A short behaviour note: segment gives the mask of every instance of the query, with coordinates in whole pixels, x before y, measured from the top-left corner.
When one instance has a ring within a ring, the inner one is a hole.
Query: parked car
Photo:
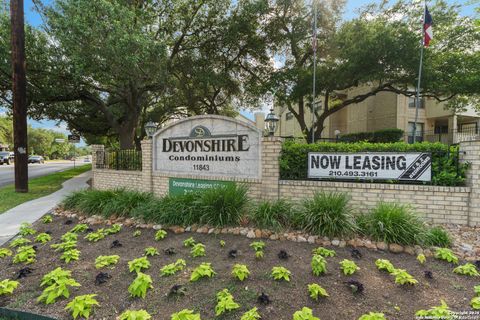
[[[29,156],[28,161],[28,163],[36,163],[43,164],[44,162],[44,158],[42,156],[38,156],[34,155],[33,156]]]
[[[10,156],[10,152],[6,151],[2,151],[1,153],[0,151],[0,165],[6,164],[8,165],[10,164],[12,160]]]

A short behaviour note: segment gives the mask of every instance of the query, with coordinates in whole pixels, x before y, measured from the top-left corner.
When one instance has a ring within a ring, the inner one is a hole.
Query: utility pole
[[[14,140],[15,192],[24,193],[28,192],[28,165],[27,142],[27,121],[26,88],[25,40],[24,23],[24,0],[10,0],[11,27],[12,66],[13,76],[13,126]]]

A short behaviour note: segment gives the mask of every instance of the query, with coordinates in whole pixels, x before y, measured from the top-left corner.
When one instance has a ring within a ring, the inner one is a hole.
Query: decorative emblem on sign
[[[211,136],[211,134],[207,127],[201,126],[195,126],[197,127],[193,128],[190,134],[190,137],[199,138],[201,138]]]

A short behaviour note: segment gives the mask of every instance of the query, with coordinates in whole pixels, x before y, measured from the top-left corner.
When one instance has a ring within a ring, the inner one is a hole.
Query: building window
[[[423,141],[424,128],[424,124],[422,123],[418,123],[417,121],[417,126],[415,132],[415,138],[414,140],[413,134],[415,123],[413,122],[408,122],[408,143],[421,142]]]
[[[286,120],[290,120],[294,118],[292,117],[294,117],[292,112],[287,112],[285,116]]]
[[[408,107],[411,108],[415,108],[415,105],[416,97],[409,97],[408,100]],[[425,99],[423,98],[421,98],[419,102],[419,108],[424,108],[425,104]]]

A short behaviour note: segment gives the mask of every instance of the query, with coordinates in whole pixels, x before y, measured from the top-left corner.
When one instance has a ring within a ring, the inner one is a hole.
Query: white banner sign
[[[431,155],[428,153],[393,153],[388,152],[384,153],[308,153],[308,178],[319,179],[362,179],[369,180],[374,179],[408,181],[431,181]]]

